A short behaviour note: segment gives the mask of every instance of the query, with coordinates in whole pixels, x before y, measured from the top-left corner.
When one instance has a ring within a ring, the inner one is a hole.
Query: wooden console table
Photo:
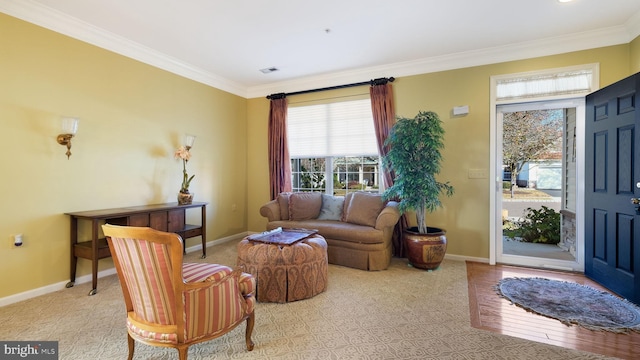
[[[97,291],[98,260],[112,256],[105,238],[99,238],[99,227],[102,222],[116,225],[150,227],[161,231],[178,233],[183,239],[198,236],[202,236],[202,258],[206,258],[206,202],[194,202],[188,205],[179,205],[175,203],[170,203],[88,211],[65,213],[70,216],[70,243],[71,247],[70,282],[66,284],[67,288],[73,287],[75,282],[77,263],[78,258],[90,259],[92,263],[92,289],[88,295],[94,295]],[[78,241],[78,220],[86,220],[91,221],[91,239],[83,241]],[[201,208],[201,225],[194,225],[186,224],[186,209]]]

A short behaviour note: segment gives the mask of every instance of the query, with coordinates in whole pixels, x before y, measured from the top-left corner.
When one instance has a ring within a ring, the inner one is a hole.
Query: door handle
[[[637,215],[640,215],[640,198],[631,198],[631,203],[634,205],[635,209]]]

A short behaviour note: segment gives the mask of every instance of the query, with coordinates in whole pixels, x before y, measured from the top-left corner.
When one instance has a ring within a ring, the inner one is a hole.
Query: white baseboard
[[[207,248],[212,247],[212,246],[222,244],[230,241],[237,240],[241,239],[250,234],[250,232],[244,232],[237,234],[233,235],[207,242],[206,245]],[[187,248],[185,250],[186,253],[190,253],[198,251],[201,251],[202,247],[200,244],[199,245],[195,245]]]
[[[64,281],[48,285],[5,297],[0,299],[0,307],[26,300],[57,291],[64,289],[69,281]],[[74,284],[78,284],[87,283],[92,281],[92,274],[87,274],[76,278]],[[98,272],[98,278],[100,278],[116,274],[115,267]]]
[[[0,299],[0,307],[8,305],[64,289],[69,281],[64,281],[52,284],[5,297]],[[238,240],[253,233],[251,232],[245,232],[233,235],[207,242],[207,248],[234,240]],[[450,260],[461,261],[471,261],[483,263],[488,263],[490,259],[484,258],[470,257],[450,254],[446,254],[445,258]],[[75,284],[80,284],[87,283],[92,281],[92,275],[88,274],[76,278]],[[98,272],[98,278],[100,278],[116,274],[115,268],[111,268]],[[202,247],[201,245],[196,245],[186,248],[186,252],[189,253],[201,251]]]
[[[59,282],[5,297],[0,298],[0,307],[26,300],[39,296],[47,294],[64,289],[69,281],[65,281]],[[242,233],[222,238],[207,242],[207,248],[230,241],[240,239],[248,235],[249,232]],[[76,276],[75,285],[91,282],[93,278],[91,274],[81,276],[77,277]],[[111,268],[100,271],[98,274],[98,278],[100,278],[116,274],[115,268]],[[202,247],[201,245],[195,245],[186,249],[186,253],[201,251]]]

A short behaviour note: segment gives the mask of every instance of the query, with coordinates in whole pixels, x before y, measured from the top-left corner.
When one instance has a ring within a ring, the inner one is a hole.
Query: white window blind
[[[287,129],[289,152],[291,158],[303,158],[337,156],[357,156],[378,155],[370,99],[358,100],[288,108]]]
[[[592,91],[593,69],[582,69],[553,73],[546,73],[520,77],[496,80],[496,100],[506,100],[558,95],[587,93]]]

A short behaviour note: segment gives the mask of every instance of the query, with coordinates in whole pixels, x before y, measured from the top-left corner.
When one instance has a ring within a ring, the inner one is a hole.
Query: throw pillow
[[[333,196],[326,194],[322,194],[322,206],[319,214],[317,218],[319,220],[341,220],[343,211],[344,202],[345,198],[340,196]]]
[[[278,195],[277,200],[279,205],[280,213],[280,219],[283,220],[289,220],[289,198],[291,194],[291,192],[283,192]]]
[[[314,219],[318,217],[322,204],[322,194],[318,192],[294,192],[289,197],[289,219],[298,221],[305,220]]]
[[[348,193],[345,195],[345,199],[343,207],[342,216],[341,221],[346,222],[347,222],[346,216],[351,199],[353,195],[353,193]]]
[[[351,198],[347,209],[346,218],[346,222],[374,227],[378,216],[385,206],[385,202],[382,201],[381,195],[364,192],[355,192]]]

